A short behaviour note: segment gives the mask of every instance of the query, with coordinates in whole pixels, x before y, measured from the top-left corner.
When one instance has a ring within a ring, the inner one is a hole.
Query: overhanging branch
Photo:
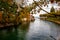
[[[39,3],[35,3],[37,2],[33,0],[34,2],[40,9],[49,14],[49,12],[48,12],[42,8],[42,7],[37,4]]]

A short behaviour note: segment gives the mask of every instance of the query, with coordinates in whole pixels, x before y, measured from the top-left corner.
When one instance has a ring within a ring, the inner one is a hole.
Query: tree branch
[[[33,0],[34,2],[40,9],[49,14],[49,12],[48,12],[42,8],[42,7],[37,4],[39,3],[35,3],[37,2]]]

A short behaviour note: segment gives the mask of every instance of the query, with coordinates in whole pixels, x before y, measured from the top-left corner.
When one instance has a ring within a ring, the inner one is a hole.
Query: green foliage
[[[50,11],[51,12],[55,12],[55,10],[53,6]]]
[[[18,8],[16,4],[15,3],[11,5],[9,9],[9,13],[10,12],[14,14],[16,14],[17,10],[17,8]]]
[[[2,12],[2,15],[1,15],[2,18],[1,19],[4,20],[4,22],[9,22],[9,21],[11,22],[12,21],[17,17],[13,15],[16,15],[16,12],[17,12],[17,7],[18,7],[14,2],[11,6],[7,1],[0,0],[0,10]],[[2,12],[3,11],[3,12]],[[12,15],[11,15],[12,14]],[[3,16],[3,17],[2,16]]]
[[[2,12],[3,8],[2,10],[3,7],[5,11],[6,9],[8,12],[9,6],[10,5],[6,2],[0,1],[0,8]]]
[[[41,14],[40,17],[47,17],[47,19],[52,20],[53,20],[57,21],[55,20],[60,21],[60,11],[56,11],[58,12],[52,12],[49,14]]]

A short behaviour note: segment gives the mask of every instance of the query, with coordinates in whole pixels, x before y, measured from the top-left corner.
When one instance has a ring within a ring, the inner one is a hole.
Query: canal
[[[60,25],[50,22],[41,20],[40,19],[36,17],[35,20],[35,21],[29,23],[25,23],[21,24],[18,28],[14,29],[14,28],[11,30],[0,30],[0,40],[56,40],[60,35]]]

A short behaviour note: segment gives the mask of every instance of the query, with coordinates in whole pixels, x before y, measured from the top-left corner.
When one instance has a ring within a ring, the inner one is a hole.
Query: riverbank
[[[0,23],[0,30],[3,29],[7,29],[13,26],[13,27],[17,27],[22,24],[30,23],[30,21],[34,21],[35,20],[34,17],[30,17],[32,18],[23,18],[19,21],[21,22],[16,23],[18,22],[14,23],[16,22],[12,23]]]
[[[48,21],[53,22],[59,24],[60,24],[60,21],[56,20],[46,19]]]
[[[46,14],[41,14],[40,17],[41,20],[46,20],[52,22],[59,24],[60,24],[60,11],[55,12],[57,13],[52,12],[54,13]]]
[[[60,24],[60,21],[58,19],[54,18],[52,18],[43,17],[39,18],[42,20],[46,20],[52,22],[59,24]]]

